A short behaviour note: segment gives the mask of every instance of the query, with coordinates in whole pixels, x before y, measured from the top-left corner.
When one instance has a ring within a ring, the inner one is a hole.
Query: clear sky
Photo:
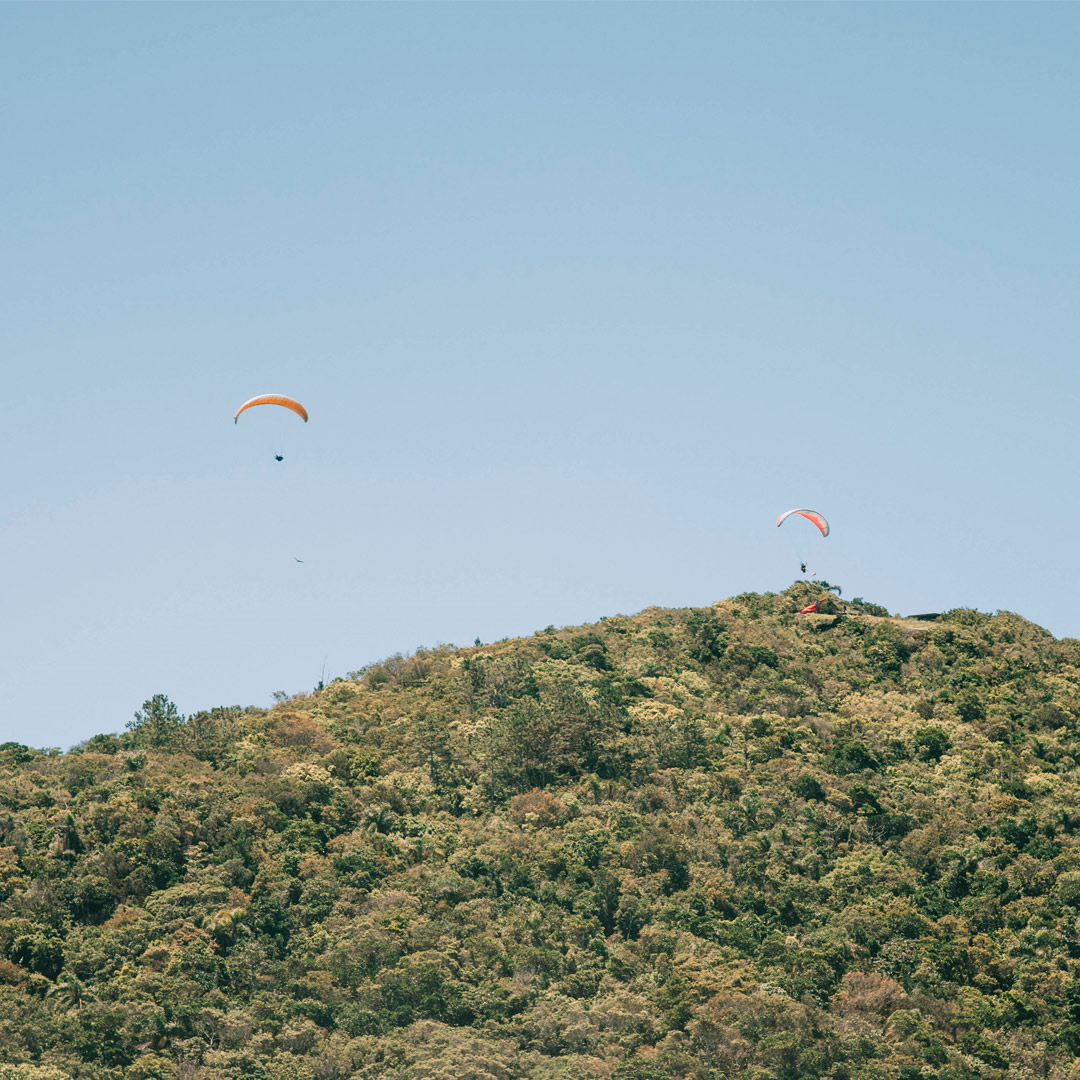
[[[654,606],[685,606],[790,585],[801,557],[843,590],[905,613],[963,606],[1015,610],[1061,636],[1080,636],[1077,478],[1080,6],[1014,4],[7,4],[0,6],[0,350],[6,404],[1,432],[0,739],[66,747],[100,731],[120,731],[146,697],[163,691],[186,713],[219,704],[260,704],[417,645],[487,641]],[[312,420],[267,407],[231,422],[239,403],[263,391],[300,397]],[[774,528],[778,512],[815,506],[833,521],[827,541],[800,518]]]

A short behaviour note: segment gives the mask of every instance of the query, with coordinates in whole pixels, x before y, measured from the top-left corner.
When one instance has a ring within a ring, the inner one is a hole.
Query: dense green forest
[[[797,615],[821,589],[799,583],[781,594],[746,594],[704,609],[660,610],[468,649],[440,648],[397,656],[268,709],[222,708],[184,718],[163,694],[147,701],[123,735],[100,735],[68,753],[0,744],[0,1080],[151,1078],[301,1080],[662,1080],[1080,1078],[1080,642],[1058,639],[1014,614],[954,610],[931,622],[893,619],[879,606],[853,600],[842,614]]]

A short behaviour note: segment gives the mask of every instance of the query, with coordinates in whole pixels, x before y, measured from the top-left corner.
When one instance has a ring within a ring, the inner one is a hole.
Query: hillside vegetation
[[[223,708],[183,719],[163,695],[147,702],[125,735],[100,735],[68,754],[0,745],[0,1080],[189,1078],[203,1080],[662,1080],[1080,1078],[1080,642],[1060,641],[1016,615],[955,610],[930,623],[907,623],[859,601],[842,617],[796,615],[817,593],[801,583],[780,594],[744,595],[704,609],[660,610],[468,649],[440,648],[394,658],[268,709]]]

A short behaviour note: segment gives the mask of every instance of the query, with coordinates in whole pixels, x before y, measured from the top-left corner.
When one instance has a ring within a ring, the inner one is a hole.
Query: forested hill
[[[430,650],[384,662],[269,709],[220,709],[183,719],[162,695],[147,702],[126,734],[99,736],[67,755],[0,746],[0,1080],[199,1078],[206,1080],[428,1080],[766,1078],[1048,1078],[1080,1077],[1080,642],[1058,640],[1016,615],[953,611],[930,623],[893,619],[875,605],[853,602],[844,616],[796,614],[817,593],[801,583],[781,594],[745,595],[702,609],[650,611],[476,648]]]

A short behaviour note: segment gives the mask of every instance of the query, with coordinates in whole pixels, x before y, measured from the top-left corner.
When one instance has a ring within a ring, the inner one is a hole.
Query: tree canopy
[[[1072,1078],[1080,1075],[1080,642],[1058,639],[1014,614],[956,610],[926,622],[897,619],[867,601],[836,602],[837,614],[797,615],[821,590],[800,583],[779,594],[746,594],[703,609],[653,610],[510,641],[397,656],[266,709],[229,707],[183,717],[163,693],[150,698],[121,735],[99,735],[66,754],[0,743],[0,1080],[187,1078],[285,1080],[580,1080],[822,1080]]]

